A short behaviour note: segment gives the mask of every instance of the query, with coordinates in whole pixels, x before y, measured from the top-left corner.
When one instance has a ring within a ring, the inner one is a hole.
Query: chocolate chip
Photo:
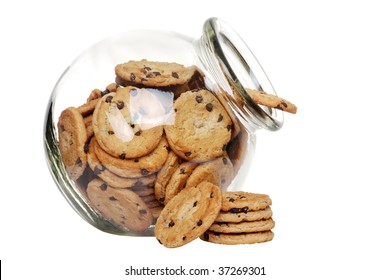
[[[108,200],[115,201],[118,199],[116,197],[112,196],[108,198],[110,199]]]
[[[162,74],[160,72],[156,71],[155,71],[152,73],[156,76],[160,76]]]
[[[130,128],[135,128],[135,125],[133,124],[129,125],[132,127]]]
[[[226,127],[228,131],[231,131],[232,127],[232,125],[227,125],[227,127]]]
[[[96,166],[93,171],[93,172],[95,175],[99,175],[100,174],[102,170],[101,170]]]
[[[130,93],[131,96],[135,96],[139,93],[138,92],[136,89],[131,89],[129,93]]]
[[[244,212],[242,213],[247,213],[249,208],[246,206],[247,207],[239,208],[231,208],[229,211],[229,212],[234,213],[240,213]]]
[[[222,162],[223,160],[224,165],[226,165],[228,161],[227,158],[223,157]]]
[[[79,156],[76,161],[76,163],[78,166],[82,166],[82,162]]]
[[[230,198],[229,201],[230,202],[234,202],[236,200],[234,198]]]
[[[286,109],[288,107],[287,103],[283,100],[282,99],[281,103]]]
[[[193,203],[193,207],[197,207],[198,201],[196,201]]]
[[[140,215],[141,214],[143,215],[147,213],[148,212],[144,209],[142,209],[138,211]]]
[[[113,96],[107,96],[105,100],[106,103],[111,103],[111,102],[113,98]]]
[[[154,76],[154,74],[152,73],[148,73],[146,76],[146,78],[153,78]]]
[[[185,168],[181,168],[179,172],[179,174],[185,174]]]
[[[249,209],[248,207],[243,207],[242,210],[242,212],[247,213]]]
[[[199,220],[197,223],[197,226],[201,226],[203,222],[201,221],[203,220]]]
[[[206,106],[205,105],[207,111],[211,112],[213,109],[213,104],[209,103],[207,103]]]
[[[106,191],[108,186],[107,185],[106,183],[102,183],[104,184],[100,185],[100,189],[103,191]]]
[[[63,124],[60,125],[61,132],[64,132],[65,130],[65,128]]]
[[[89,151],[89,143],[85,143],[84,148],[85,149],[83,149],[85,153],[88,153]]]
[[[210,198],[213,198],[214,197],[214,193],[212,191],[210,194]]]
[[[130,75],[130,79],[131,81],[135,81],[136,77],[134,73],[131,73]]]
[[[124,108],[124,102],[122,101],[118,101],[117,104],[117,108],[120,110]]]
[[[140,159],[136,158],[133,160],[135,163],[139,162],[139,160]]]
[[[191,152],[186,152],[183,154],[187,157],[191,156]]]
[[[103,96],[111,92],[107,89],[101,92],[101,96]]]
[[[135,134],[135,136],[140,136],[141,135],[141,131],[137,131]]]
[[[107,132],[109,135],[113,135],[114,133],[114,131],[110,130]]]
[[[223,119],[223,115],[219,114],[217,122],[221,122]]]
[[[186,240],[186,236],[184,236],[183,235],[182,240]]]
[[[209,234],[208,233],[204,233],[203,237],[205,241],[209,241]]]
[[[168,225],[169,227],[173,227],[175,225],[174,221],[170,221]]]
[[[177,79],[179,78],[179,76],[177,72],[172,72],[172,77],[173,77]]]
[[[203,97],[199,95],[198,94],[195,98],[195,99],[197,103],[201,103],[203,101]]]
[[[144,69],[147,71],[149,71],[153,69],[147,66],[144,66]]]
[[[126,155],[127,154],[123,153],[119,155],[119,158],[124,160],[126,157]]]
[[[149,174],[149,171],[146,169],[141,169],[141,174],[144,176]]]
[[[142,115],[147,115],[147,113],[145,109],[143,108],[145,107],[140,107],[138,110],[138,112]]]

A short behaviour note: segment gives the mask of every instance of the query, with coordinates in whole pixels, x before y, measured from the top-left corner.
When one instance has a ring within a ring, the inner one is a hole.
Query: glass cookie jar
[[[139,236],[153,236],[154,225],[161,210],[175,194],[204,180],[218,185],[224,191],[241,190],[251,163],[258,129],[279,130],[283,124],[283,112],[266,106],[257,105],[250,96],[248,89],[260,90],[275,95],[274,89],[256,58],[236,32],[220,19],[210,18],[204,24],[202,36],[198,39],[171,32],[143,30],[128,31],[97,43],[82,53],[66,70],[55,85],[47,108],[44,131],[44,137],[47,162],[53,178],[63,195],[78,214],[92,225],[103,231],[120,235]]]

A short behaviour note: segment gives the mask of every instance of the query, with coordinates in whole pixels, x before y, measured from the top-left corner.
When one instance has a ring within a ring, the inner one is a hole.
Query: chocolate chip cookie
[[[214,159],[223,155],[231,138],[232,121],[226,111],[216,97],[212,93],[207,90],[200,90],[198,91],[188,91],[180,95],[174,103],[174,109],[176,113],[174,125],[165,125],[164,129],[166,133],[167,139],[172,150],[181,157],[186,160],[200,163],[206,161]]]
[[[80,112],[74,107],[70,107],[64,110],[63,110],[59,118],[58,123],[59,148],[67,173],[72,180],[77,180],[81,176],[87,165],[87,156],[85,151],[85,147],[87,140],[87,134],[83,118]]]
[[[219,187],[208,182],[204,182],[194,187],[182,190],[179,194],[172,198],[165,206],[157,220],[155,227],[155,236],[160,243],[169,248],[175,248],[187,244],[200,236],[211,226],[219,212],[221,207],[221,191]]]

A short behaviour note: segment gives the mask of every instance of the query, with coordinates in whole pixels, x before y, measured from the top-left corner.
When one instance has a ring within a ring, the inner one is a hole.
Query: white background
[[[389,157],[388,138],[389,16],[385,1],[174,1],[37,1],[2,1],[0,5],[0,31],[1,131],[0,255],[3,279],[139,279],[124,275],[124,269],[131,267],[162,267],[209,268],[217,271],[219,266],[264,266],[268,275],[249,279],[388,279],[389,244],[388,161]],[[50,93],[61,73],[79,53],[101,39],[131,29],[144,28],[173,30],[194,37],[200,36],[203,22],[212,15],[224,19],[243,37],[265,69],[279,95],[298,105],[298,115],[285,115],[285,127],[277,133],[258,131],[257,161],[245,188],[271,195],[276,224],[274,241],[264,244],[237,246],[222,246],[197,240],[178,249],[166,249],[153,238],[135,238],[114,236],[95,229],[76,214],[59,192],[48,171],[43,151],[43,120]],[[184,279],[180,277],[150,277],[147,279]],[[221,279],[216,273],[211,277],[196,277],[206,279]],[[237,275],[222,279],[241,279]]]

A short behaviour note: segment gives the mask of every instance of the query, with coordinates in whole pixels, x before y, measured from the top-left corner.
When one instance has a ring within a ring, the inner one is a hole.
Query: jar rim
[[[225,22],[218,18],[214,17],[209,19],[204,23],[203,34],[208,44],[217,59],[218,66],[227,80],[230,86],[243,102],[240,106],[243,106],[245,111],[249,116],[251,122],[260,127],[273,131],[279,130],[284,125],[283,112],[269,107],[256,104],[247,92],[246,88],[250,88],[264,91],[270,94],[277,95],[270,81],[262,67],[252,52],[240,36]]]

